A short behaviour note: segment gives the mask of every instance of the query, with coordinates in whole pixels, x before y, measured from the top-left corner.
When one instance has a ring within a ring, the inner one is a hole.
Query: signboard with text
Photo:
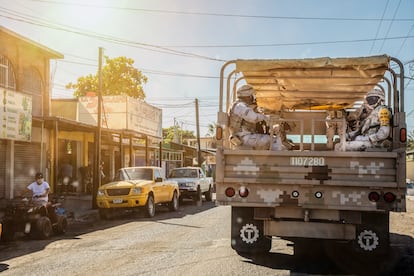
[[[10,90],[5,89],[1,89],[0,112],[1,125],[0,126],[0,139],[4,139],[20,141],[31,141],[32,125],[32,99],[31,95],[29,95]]]
[[[146,103],[140,100],[125,96],[103,96],[102,113],[102,127],[112,129],[126,129],[157,137],[162,137],[162,110]],[[98,96],[86,96],[79,98],[79,121],[88,124],[97,125],[98,111]]]

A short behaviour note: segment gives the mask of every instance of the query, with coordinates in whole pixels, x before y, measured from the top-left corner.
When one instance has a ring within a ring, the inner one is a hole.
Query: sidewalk
[[[62,206],[65,210],[69,221],[82,222],[93,222],[99,220],[98,209],[92,209],[92,195],[69,195],[65,196],[63,201],[62,199]]]

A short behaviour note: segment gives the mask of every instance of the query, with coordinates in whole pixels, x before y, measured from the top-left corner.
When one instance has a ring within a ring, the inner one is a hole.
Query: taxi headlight
[[[105,195],[103,190],[98,190],[97,195],[98,196],[104,196]]]
[[[136,187],[132,189],[132,194],[134,195],[141,194],[142,190],[142,188],[138,187]]]

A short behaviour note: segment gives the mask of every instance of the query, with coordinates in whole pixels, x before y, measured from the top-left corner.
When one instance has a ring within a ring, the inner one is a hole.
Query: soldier
[[[392,115],[388,107],[384,105],[385,99],[385,94],[382,90],[374,89],[368,92],[366,96],[366,102],[361,110],[364,110],[359,117],[361,120],[358,127],[355,131],[349,133],[348,136],[349,141],[345,142],[345,151],[363,151],[369,148],[387,148],[390,146],[388,140],[391,130],[390,124]],[[334,150],[343,150],[342,144],[337,144]]]
[[[263,121],[267,123],[269,122],[269,117],[254,110],[256,100],[255,97],[255,93],[252,86],[248,85],[244,85],[237,89],[237,100],[233,103],[228,112],[230,120],[229,122],[230,138],[230,142],[239,149],[269,149],[271,138],[269,134],[261,133],[257,133],[256,124]],[[280,138],[276,136],[273,140],[271,150],[283,150],[287,149],[283,145]]]
[[[327,146],[327,150],[328,149],[332,150],[334,147],[334,139],[335,134],[338,134],[341,138],[343,134],[343,129],[344,125],[343,118],[345,118],[346,114],[345,110],[341,109],[339,110],[327,110],[326,125]]]

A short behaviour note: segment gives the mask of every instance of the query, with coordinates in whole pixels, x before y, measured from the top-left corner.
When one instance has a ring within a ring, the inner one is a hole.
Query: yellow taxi
[[[151,166],[142,166],[140,167],[128,167],[119,169],[113,181],[102,186],[98,189],[96,201],[99,213],[101,219],[107,219],[116,213],[120,211],[144,209],[147,217],[153,217],[155,214],[155,209],[156,205],[163,204],[167,205],[171,211],[177,211],[179,203],[179,187],[177,182],[164,179],[161,167]]]

